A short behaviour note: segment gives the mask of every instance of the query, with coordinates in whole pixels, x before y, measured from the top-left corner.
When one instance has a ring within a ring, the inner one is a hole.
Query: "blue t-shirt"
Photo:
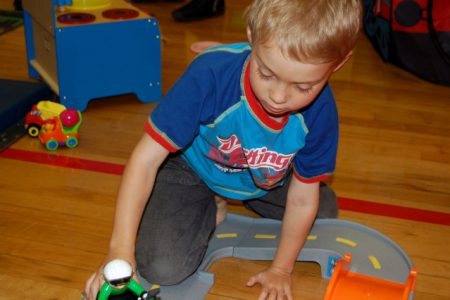
[[[147,132],[163,146],[172,152],[181,151],[184,158],[193,169],[214,192],[225,197],[242,200],[261,197],[271,189],[284,183],[287,174],[293,165],[295,177],[305,182],[321,181],[334,171],[338,140],[338,119],[336,105],[330,88],[327,84],[317,98],[309,106],[294,114],[287,115],[279,121],[273,120],[264,110],[255,97],[251,88],[249,78],[249,55],[252,47],[247,43],[240,44],[222,45],[211,48],[196,57],[185,72],[163,98],[150,115],[145,127]]]

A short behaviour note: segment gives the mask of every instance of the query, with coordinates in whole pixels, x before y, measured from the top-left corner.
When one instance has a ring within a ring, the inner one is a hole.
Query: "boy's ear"
[[[252,37],[251,30],[248,25],[246,28],[247,37],[250,44],[252,43]]]
[[[333,70],[333,73],[337,71],[352,57],[353,53],[353,51],[350,51],[338,64]]]

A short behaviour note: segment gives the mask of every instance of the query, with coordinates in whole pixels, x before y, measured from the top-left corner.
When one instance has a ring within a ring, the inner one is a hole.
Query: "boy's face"
[[[250,59],[250,80],[251,86],[256,97],[266,112],[274,118],[278,118],[290,113],[294,113],[310,104],[320,92],[329,78],[347,59],[340,63],[334,62],[319,64],[312,64],[304,63],[291,59],[285,57],[277,46],[272,46],[270,44],[256,45],[253,48]]]

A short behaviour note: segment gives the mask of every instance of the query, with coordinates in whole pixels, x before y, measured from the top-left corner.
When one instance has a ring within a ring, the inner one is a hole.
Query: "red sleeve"
[[[169,151],[173,153],[179,150],[179,147],[178,147],[172,142],[157,130],[152,124],[150,119],[148,119],[145,124],[144,130],[157,142],[163,147],[167,149]]]

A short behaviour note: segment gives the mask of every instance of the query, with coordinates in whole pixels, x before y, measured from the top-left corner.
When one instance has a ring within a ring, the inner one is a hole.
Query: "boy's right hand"
[[[134,255],[124,255],[123,253],[119,254],[113,253],[109,253],[103,263],[99,267],[96,272],[91,275],[87,281],[83,293],[83,298],[90,300],[97,300],[97,295],[105,281],[103,275],[103,270],[106,264],[111,261],[115,259],[122,259],[127,261],[131,264],[133,272],[133,278],[135,275],[136,267],[136,263]]]

